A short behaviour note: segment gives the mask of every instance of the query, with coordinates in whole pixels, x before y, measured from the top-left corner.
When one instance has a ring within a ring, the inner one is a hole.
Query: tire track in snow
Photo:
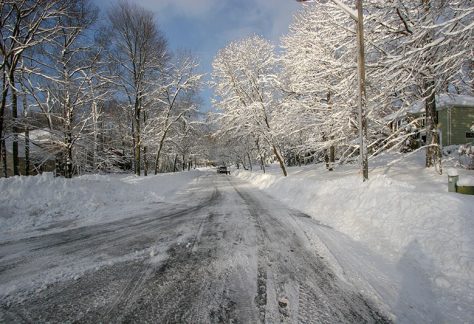
[[[60,262],[61,267],[77,264],[78,259],[90,258],[95,259],[102,254],[108,255],[116,253],[121,255],[143,249],[150,245],[149,241],[155,234],[156,228],[160,228],[166,232],[181,224],[189,221],[190,216],[198,213],[209,206],[215,204],[219,197],[219,193],[216,188],[210,195],[198,201],[197,205],[174,211],[167,211],[162,215],[154,213],[148,213],[142,216],[112,222],[104,224],[88,226],[40,236],[27,238],[12,242],[5,242],[0,245],[0,275],[2,279],[11,281],[29,276],[33,279],[42,272],[52,272],[59,265],[49,260],[60,255],[64,256]],[[28,289],[22,289],[21,294],[27,295],[30,290],[37,288],[33,286]],[[0,294],[0,301],[9,298]],[[79,272],[84,271],[79,266]],[[6,258],[9,254],[14,256]],[[62,278],[59,272],[59,280]]]
[[[103,319],[106,319],[110,322],[121,322],[123,319],[123,314],[127,314],[127,311],[131,306],[139,297],[142,288],[146,281],[148,281],[153,273],[156,272],[156,265],[144,262],[142,267],[138,270],[128,283],[124,285],[119,295],[111,304],[110,306],[104,314]],[[190,242],[186,243],[186,248],[190,250],[190,253],[195,253],[197,249],[197,244],[202,234],[203,229],[205,222],[211,222],[214,215],[210,212],[207,217],[203,217],[199,224],[193,239]],[[219,197],[219,193],[216,188],[208,201],[211,205],[216,202]],[[193,211],[197,211],[203,208],[204,204],[200,204],[199,208],[194,209]],[[169,260],[164,260],[164,266],[169,262]],[[156,241],[152,246],[156,245]],[[172,246],[169,250],[173,250]]]
[[[387,323],[391,322],[381,314],[374,305],[352,287],[338,279],[329,266],[316,252],[308,250],[302,240],[308,239],[303,234],[297,235],[298,230],[291,225],[294,212],[257,190],[242,188],[238,185],[234,185],[234,188],[247,205],[250,212],[256,221],[256,226],[264,240],[263,247],[259,253],[259,263],[269,256],[273,257],[268,269],[273,278],[272,283],[268,282],[268,274],[266,280],[267,311],[273,308],[271,304],[277,302],[269,299],[269,289],[275,290],[274,298],[278,298],[280,317],[279,322],[325,323],[346,322]],[[266,321],[276,321],[274,313],[271,319],[266,313]],[[284,298],[285,303],[279,303]],[[266,209],[267,205],[273,208]],[[258,242],[260,247],[262,242]]]
[[[245,203],[248,210],[254,221],[254,225],[257,230],[257,252],[258,256],[257,263],[257,284],[256,282],[257,290],[254,300],[259,312],[259,319],[261,323],[265,323],[267,320],[266,312],[268,304],[267,291],[267,271],[269,271],[267,266],[268,262],[265,240],[268,239],[268,234],[260,219],[258,210],[251,201],[248,196],[236,188],[233,183],[229,181],[235,191]]]

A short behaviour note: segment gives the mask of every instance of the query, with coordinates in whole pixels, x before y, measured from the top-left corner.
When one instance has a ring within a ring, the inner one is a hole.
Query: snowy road
[[[308,234],[309,232],[330,230],[300,212],[291,209],[235,178],[205,172],[194,184],[181,192],[173,203],[163,203],[156,206],[156,210],[114,222],[62,231],[19,240],[0,243],[0,318],[0,322],[95,322],[216,323],[300,322],[305,323],[366,322],[388,322],[372,301],[335,273]]]

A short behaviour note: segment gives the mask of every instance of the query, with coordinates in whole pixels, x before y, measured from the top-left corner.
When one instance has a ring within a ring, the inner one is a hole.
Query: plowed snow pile
[[[369,182],[362,182],[357,164],[340,166],[333,172],[326,171],[324,164],[289,168],[289,177],[283,177],[277,165],[270,167],[267,173],[237,170],[233,173],[251,183],[292,207],[302,210],[321,222],[336,229],[365,244],[371,249],[395,263],[401,264],[407,258],[429,278],[434,294],[439,294],[438,302],[446,295],[454,295],[453,300],[463,300],[474,306],[474,196],[448,192],[447,174],[439,175],[432,169],[424,168],[423,155],[418,154],[390,166],[390,162],[397,158],[392,155],[379,157],[370,164]],[[472,179],[474,171],[458,169],[459,179]],[[448,160],[447,164],[454,164]]]
[[[55,177],[50,173],[29,177],[0,178],[0,236],[4,239],[32,230],[49,230],[51,226],[69,227],[102,222],[126,217],[135,212],[145,211],[174,195],[176,191],[188,184],[200,174],[199,170],[174,174],[164,174],[155,176],[139,177],[128,175],[87,175],[69,179]]]

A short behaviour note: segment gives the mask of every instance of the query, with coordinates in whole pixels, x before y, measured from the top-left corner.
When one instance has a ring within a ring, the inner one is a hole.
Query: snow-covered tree
[[[149,117],[145,127],[146,143],[155,149],[155,175],[158,171],[162,152],[173,128],[183,122],[189,124],[188,117],[193,115],[197,108],[195,97],[203,75],[196,72],[198,65],[196,59],[189,55],[182,54],[175,57],[162,71],[160,78],[156,80],[155,84],[151,85],[153,90],[149,96]]]
[[[62,27],[51,41],[44,45],[38,56],[41,61],[31,58],[31,65],[28,69],[28,73],[37,75],[34,83],[29,80],[29,93],[34,96],[50,122],[50,130],[55,136],[55,140],[58,160],[57,172],[70,179],[74,172],[74,166],[78,166],[78,153],[85,153],[85,150],[76,150],[75,147],[80,143],[84,144],[85,129],[90,122],[91,114],[89,108],[95,100],[91,96],[89,79],[92,66],[97,64],[97,53],[85,35],[85,31],[96,19],[95,11],[86,0],[72,2],[67,9],[67,15],[57,17],[58,24]]]
[[[12,150],[13,156],[13,174],[19,175],[18,144],[17,134],[19,130],[17,122],[18,114],[18,97],[17,93],[18,86],[16,77],[21,64],[24,53],[30,49],[46,42],[49,42],[55,33],[63,27],[57,23],[57,18],[67,14],[67,1],[59,0],[38,1],[24,0],[1,0],[0,5],[0,54],[2,58],[1,66],[2,76],[2,90],[0,108],[0,136],[3,142],[4,130],[4,118],[9,92],[11,93],[11,105],[13,121],[13,126],[12,130],[13,134]],[[0,156],[3,156],[2,151],[2,147],[0,144]]]
[[[287,175],[285,163],[279,145],[279,141],[273,122],[276,111],[279,107],[278,96],[275,89],[276,79],[276,59],[274,51],[274,46],[264,39],[258,36],[252,36],[245,39],[231,43],[219,51],[213,63],[212,82],[215,96],[213,102],[218,111],[216,115],[216,120],[220,129],[218,134],[227,134],[234,138],[252,135],[260,139],[271,148],[279,163],[283,174]]]
[[[285,94],[283,101],[286,115],[283,120],[291,120],[291,123],[281,123],[281,132],[290,135],[289,140],[295,146],[294,155],[302,155],[312,152],[326,151],[330,171],[334,161],[335,147],[339,145],[357,149],[352,143],[357,133],[357,117],[355,108],[357,73],[355,61],[356,57],[354,23],[346,13],[328,4],[308,5],[296,15],[290,27],[290,31],[282,40],[281,46],[284,50],[281,59],[283,68],[280,79]]]
[[[427,145],[426,156],[426,167],[434,166],[441,174],[441,155],[436,108],[436,95],[444,92],[448,92],[455,88],[466,88],[466,84],[471,84],[471,90],[467,86],[467,91],[472,93],[472,71],[468,69],[472,62],[474,43],[473,33],[474,7],[471,0],[456,0],[452,1],[432,0],[403,1],[397,0],[385,1],[371,0],[368,7],[372,14],[374,40],[383,54],[379,63],[380,68],[378,71],[386,86],[385,93],[404,108],[412,105],[417,101],[423,101],[425,105],[425,116]]]
[[[143,147],[141,139],[143,119],[147,120],[144,110],[144,98],[151,90],[150,85],[154,83],[149,81],[157,78],[168,57],[166,40],[155,24],[153,13],[131,3],[123,1],[119,3],[109,11],[108,16],[110,23],[110,33],[108,37],[110,41],[110,57],[115,66],[116,70],[113,72],[118,79],[118,84],[128,100],[132,114],[132,123],[134,166],[136,175],[141,175],[141,151]]]
[[[417,101],[423,100],[426,106],[427,148],[427,166],[435,165],[440,170],[440,155],[436,116],[435,95],[447,91],[472,92],[473,8],[471,1],[401,1],[397,0],[389,1],[370,0],[364,2],[366,59],[368,106],[368,149],[373,155],[390,148],[398,148],[419,132],[420,121],[415,119],[393,132],[389,129],[390,116],[400,116]],[[338,157],[355,154],[359,151],[355,137],[357,126],[354,109],[356,94],[355,37],[354,24],[346,13],[330,2],[310,4],[295,16],[288,35],[281,40],[283,48],[281,86],[284,90],[285,120],[291,120],[295,123],[282,124],[282,133],[292,135],[287,141],[298,148],[293,152],[315,152],[336,146],[341,149]]]

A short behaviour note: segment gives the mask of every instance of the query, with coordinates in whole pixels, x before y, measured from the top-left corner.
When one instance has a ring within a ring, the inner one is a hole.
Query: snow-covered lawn
[[[419,154],[389,165],[400,156],[388,155],[380,157],[370,163],[369,181],[363,184],[357,165],[347,165],[336,168],[334,172],[327,172],[323,164],[289,168],[289,176],[285,178],[281,176],[278,166],[272,166],[266,173],[235,170],[233,174],[251,183],[294,208],[300,209],[321,222],[336,229],[361,242],[392,262],[400,264],[409,256],[410,264],[426,274],[440,299],[446,294],[469,300],[474,304],[474,196],[465,195],[448,192],[447,175],[438,175],[432,170],[424,168],[423,156]],[[459,170],[460,179],[473,177],[474,171]],[[447,161],[448,166],[454,163]]]
[[[106,222],[145,212],[163,201],[168,201],[175,196],[176,192],[190,183],[201,173],[197,170],[172,174],[163,174],[155,176],[139,177],[132,175],[86,175],[71,179],[56,178],[50,173],[29,177],[14,177],[0,179],[0,233],[1,241],[26,235],[31,235],[33,231],[53,231],[57,226],[62,230],[67,228]]]

